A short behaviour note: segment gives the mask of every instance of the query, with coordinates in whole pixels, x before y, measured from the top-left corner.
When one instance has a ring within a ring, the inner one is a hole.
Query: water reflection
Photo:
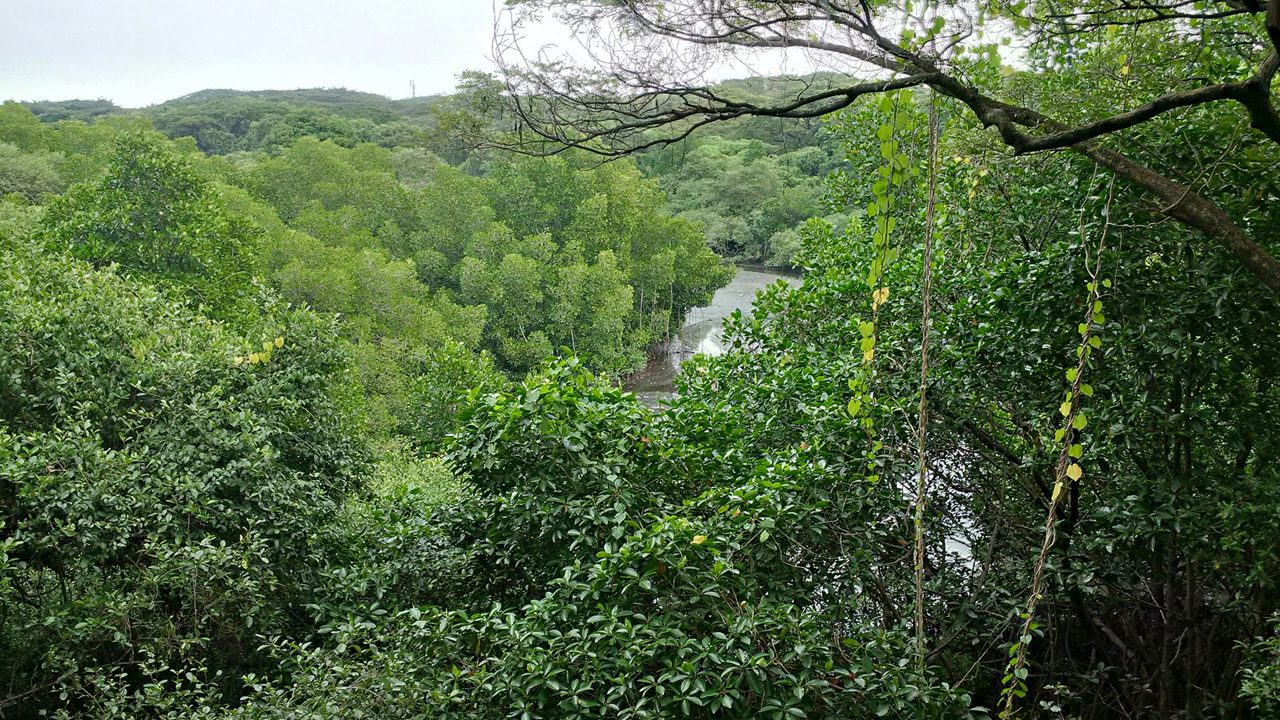
[[[644,369],[626,379],[623,388],[635,393],[640,400],[650,405],[656,405],[658,401],[673,394],[673,382],[682,361],[696,354],[715,356],[723,353],[723,320],[736,310],[749,311],[756,293],[762,288],[779,280],[793,281],[795,277],[772,271],[740,267],[730,284],[716,292],[710,304],[690,311],[683,326],[664,353],[656,353],[650,357]]]

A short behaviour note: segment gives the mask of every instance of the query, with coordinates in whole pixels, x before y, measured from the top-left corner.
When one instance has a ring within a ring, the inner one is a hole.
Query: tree
[[[15,145],[20,149],[28,151],[48,148],[49,136],[53,134],[50,128],[41,123],[39,119],[25,107],[17,102],[7,101],[0,105],[0,140]]]
[[[1146,123],[1177,112],[1212,112],[1225,123],[1248,122],[1266,146],[1261,152],[1274,158],[1280,142],[1280,121],[1270,87],[1280,65],[1280,0],[1224,0],[1199,5],[1179,0],[1063,3],[1059,0],[947,4],[898,1],[875,5],[834,0],[625,0],[524,0],[513,7],[511,29],[495,41],[520,131],[495,143],[550,153],[569,146],[611,156],[671,143],[709,124],[745,117],[809,118],[822,116],[851,105],[862,96],[925,86],[964,109],[1017,154],[1071,148],[1156,198],[1158,211],[1212,239],[1275,293],[1280,293],[1280,262],[1271,254],[1269,232],[1223,210],[1223,198],[1194,178],[1182,178],[1131,138]],[[789,50],[807,52],[824,64],[878,77],[866,80],[825,76],[781,103],[744,100],[696,81],[703,68],[721,53],[756,53]],[[578,32],[591,61],[531,59],[520,50],[516,28],[541,12],[553,12]],[[1000,62],[998,39],[1023,43],[1029,74],[1012,71]]]
[[[674,211],[703,223],[711,245],[724,255],[766,262],[774,253],[769,242],[776,233],[792,229],[801,222],[819,213],[822,190],[817,171],[829,164],[828,153],[821,148],[809,147],[817,157],[802,158],[796,153],[781,154],[759,140],[727,140],[711,137],[686,153],[680,165],[661,176],[660,182],[669,195],[669,207]],[[808,166],[812,171],[806,173],[796,166]]]
[[[0,142],[0,197],[13,194],[30,203],[39,203],[45,196],[56,192],[61,189],[61,181],[57,168],[61,156],[46,152],[24,153],[12,144]]]
[[[161,717],[171,710],[189,712],[198,697],[238,696],[241,674],[268,661],[260,639],[268,634],[304,632],[312,625],[304,607],[321,583],[322,559],[316,540],[362,483],[368,453],[337,390],[350,381],[345,358],[335,343],[334,323],[306,312],[277,308],[239,336],[154,287],[45,248],[23,223],[0,223],[0,444],[0,712],[19,719],[53,716]]]
[[[245,313],[251,314],[257,229],[245,219],[227,211],[214,187],[198,175],[191,164],[154,136],[130,133],[120,138],[106,173],[94,183],[79,184],[51,203],[43,223],[43,234],[51,243],[68,248],[74,256],[100,266],[115,263],[127,272],[175,286],[208,306],[212,313],[228,320]]]

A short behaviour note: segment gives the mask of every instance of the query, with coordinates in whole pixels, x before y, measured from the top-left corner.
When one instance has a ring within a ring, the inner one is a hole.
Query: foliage
[[[67,120],[89,121],[104,116],[117,114],[124,111],[109,100],[98,99],[96,100],[77,100],[55,101],[29,102],[23,104],[28,110],[43,122],[49,123]]]
[[[670,334],[688,308],[703,303],[729,276],[692,224],[667,217],[661,194],[629,168],[592,168],[581,163],[494,161],[481,178],[444,165],[428,152],[402,147],[394,155],[356,135],[330,136],[318,126],[300,126],[269,148],[275,156],[240,154],[204,159],[189,145],[161,143],[152,133],[129,134],[137,118],[103,118],[91,126],[65,121],[45,125],[21,105],[5,105],[0,134],[20,148],[11,154],[21,167],[43,162],[71,181],[90,180],[50,203],[45,236],[98,263],[117,262],[124,270],[185,293],[220,318],[234,323],[257,312],[262,280],[288,301],[344,317],[343,328],[365,394],[364,421],[375,434],[411,436],[425,448],[437,444],[451,426],[450,417],[431,414],[449,408],[464,389],[455,379],[426,377],[419,371],[462,367],[455,362],[423,361],[449,342],[486,353],[502,369],[518,375],[564,346],[595,368],[617,374],[638,366],[647,346]],[[327,113],[344,122],[393,122],[397,111],[368,97],[343,93],[241,94],[211,90],[148,111],[168,133],[190,113],[229,118],[237,144],[279,119]],[[57,177],[31,178],[23,197],[40,201]],[[468,380],[483,386],[490,372],[478,358]],[[195,143],[207,150],[208,138],[196,132]]]
[[[253,275],[255,229],[243,219],[226,211],[214,189],[197,175],[189,163],[157,140],[143,135],[122,136],[106,172],[96,183],[77,185],[51,203],[44,219],[44,236],[53,244],[68,248],[74,256],[99,266],[117,264],[126,272],[185,291],[217,317],[234,320],[251,311],[254,302]]]
[[[0,197],[15,196],[21,200],[30,203],[39,203],[48,195],[58,192],[61,188],[61,181],[57,168],[60,157],[54,154],[45,152],[25,153],[12,144],[0,143]]]
[[[23,105],[12,102],[0,103],[0,142],[14,145],[24,153],[44,156],[54,164],[64,186],[99,179],[116,150],[116,142],[121,136],[131,132],[140,133],[150,131],[150,123],[143,118],[128,116],[115,116],[103,117],[90,126],[81,121],[63,120],[51,125],[45,124]]]
[[[445,446],[446,438],[460,430],[460,416],[469,395],[481,395],[496,391],[504,386],[505,379],[494,366],[490,357],[485,352],[475,352],[457,342],[447,341],[438,346],[422,350],[409,360],[407,370],[410,380],[404,395],[405,408],[397,414],[405,419],[399,434],[407,438],[419,450],[437,450]]]
[[[660,182],[669,193],[671,209],[704,224],[712,247],[725,256],[788,264],[794,251],[779,234],[791,231],[810,217],[819,214],[822,195],[822,177],[835,166],[827,147],[809,147],[789,153],[782,153],[758,140],[727,140],[709,137],[683,153],[675,167],[660,176]]]
[[[1275,349],[1266,330],[1280,309],[1230,263],[1180,230],[1149,222],[1139,198],[1118,187],[1110,213],[1104,212],[1107,191],[1090,167],[1062,158],[1016,161],[971,151],[982,144],[954,116],[947,128],[955,143],[938,175],[944,242],[935,280],[935,348],[928,389],[931,408],[929,455],[933,459],[927,533],[929,645],[945,667],[966,668],[967,686],[990,707],[1004,675],[1003,650],[1030,643],[1027,701],[1048,715],[1085,716],[1109,705],[1139,717],[1162,717],[1180,710],[1217,715],[1236,704],[1239,658],[1209,637],[1225,623],[1240,640],[1262,632],[1277,554],[1263,547],[1279,500],[1263,477],[1273,474],[1272,402]],[[915,472],[912,398],[919,379],[919,249],[912,241],[923,229],[919,186],[908,182],[889,204],[897,227],[886,242],[879,213],[859,212],[841,235],[816,220],[806,228],[805,283],[797,289],[778,288],[760,296],[755,314],[734,320],[729,335],[738,351],[715,361],[686,366],[682,399],[671,408],[674,420],[691,411],[695,427],[713,427],[717,447],[780,448],[802,442],[831,463],[871,464],[890,492],[878,511],[879,533],[854,546],[873,552],[871,567],[900,569],[851,580],[856,588],[872,588],[870,618],[908,617],[909,530],[899,509]],[[832,129],[850,147],[851,173],[834,177],[832,200],[867,211],[891,190],[861,178],[874,177],[887,139],[876,135],[876,109],[840,117]],[[1061,495],[1064,506],[1047,568],[1049,583],[1033,632],[1017,636],[1033,562],[1042,537],[1044,508],[1053,496],[1060,448],[1069,454],[1066,476],[1081,481]],[[1063,367],[1074,367],[1082,341],[1095,357],[1081,391],[1090,405],[1087,416],[1061,426]],[[1086,293],[1099,235],[1110,221],[1110,239],[1101,261],[1108,287],[1105,318]],[[879,275],[892,293],[879,300],[877,324],[846,309],[867,306],[867,283]],[[870,327],[877,361],[871,374],[859,367]],[[1107,339],[1102,349],[1076,332],[1084,319]],[[1247,172],[1221,176],[1237,187],[1250,187],[1258,176]],[[870,417],[874,435],[859,437],[851,421]],[[904,124],[901,148],[918,143]]]
[[[418,494],[416,500],[425,506],[435,506],[456,501],[462,496],[462,486],[445,461],[439,457],[423,458],[406,448],[384,450],[369,480],[370,489],[376,496],[387,497],[399,495],[411,490]]]
[[[41,251],[28,233],[6,235],[0,259],[0,416],[0,560],[3,615],[0,624],[6,692],[0,705],[24,718],[47,712],[143,714],[181,706],[183,697],[235,691],[240,673],[265,661],[258,649],[262,636],[305,628],[293,611],[311,592],[320,562],[312,537],[331,522],[365,470],[365,452],[336,393],[346,373],[330,324],[304,312],[274,311],[241,336],[196,314],[172,296],[57,253]]]
[[[1182,0],[1062,5],[1056,2],[981,3],[887,2],[874,7],[835,6],[825,0],[778,1],[736,0],[708,5],[704,0],[655,0],[604,4],[590,0],[513,0],[497,30],[498,64],[507,83],[514,120],[509,132],[493,134],[494,145],[530,152],[556,153],[566,146],[615,157],[680,141],[704,126],[728,120],[816,118],[849,108],[862,97],[924,87],[983,128],[995,128],[1001,145],[1019,154],[1068,149],[1150,194],[1162,214],[1212,240],[1274,294],[1280,295],[1280,261],[1272,253],[1268,233],[1200,189],[1201,180],[1180,171],[1188,143],[1170,140],[1154,146],[1147,142],[1152,125],[1206,113],[1220,114],[1228,125],[1249,125],[1247,143],[1274,152],[1280,145],[1280,116],[1272,84],[1280,70],[1280,21],[1273,5],[1214,3],[1187,8]],[[716,91],[701,80],[713,59],[752,59],[761,51],[782,60],[795,47],[813,53],[818,66],[846,69],[849,75],[815,76],[785,97],[758,101]],[[586,50],[582,53],[532,54],[521,50],[525,23],[548,12],[577,30]],[[1164,70],[1133,79],[1131,53]],[[1018,68],[1007,65],[1001,46],[1018,46]],[[1030,79],[1032,93],[1009,76]],[[1221,157],[1239,155],[1230,147]]]
[[[486,589],[475,610],[411,608],[361,627],[346,627],[335,653],[283,645],[294,681],[286,685],[260,678],[258,694],[236,714],[243,717],[375,715],[381,717],[600,717],[820,717],[869,712],[882,716],[963,717],[966,698],[946,687],[929,685],[898,662],[904,640],[898,633],[856,628],[833,636],[830,606],[815,602],[809,568],[794,562],[807,546],[823,539],[827,506],[815,493],[838,477],[813,464],[774,458],[734,478],[737,470],[690,463],[680,439],[631,397],[596,382],[571,361],[530,378],[522,387],[480,399],[452,459],[468,471],[467,482],[482,503],[484,538],[471,554],[470,572]],[[485,606],[495,593],[508,596],[511,606]]]
[[[397,101],[345,91],[203,92],[136,114],[44,122],[18,104],[0,105],[0,182],[18,178],[0,208],[0,650],[0,715],[117,718],[989,717],[1005,697],[1022,717],[1266,717],[1276,712],[1280,407],[1280,305],[1227,251],[1157,214],[1174,208],[1099,170],[1108,155],[1006,154],[1003,143],[953,101],[990,98],[905,89],[858,103],[845,75],[728,81],[712,91],[723,103],[760,107],[834,89],[842,111],[827,118],[744,116],[629,160],[600,164],[586,151],[534,159],[475,149],[473,141],[517,124],[502,81],[469,72],[455,97]],[[1234,82],[1258,60],[1252,9],[1233,7],[1215,31],[1147,26],[1148,6],[1088,6],[1060,17],[1080,44],[1043,34],[1017,69],[1002,68],[994,45],[966,45],[920,83],[948,77],[1080,126],[1159,93],[1168,80]],[[1277,149],[1229,105],[1155,114],[1095,144],[1176,179],[1268,249],[1280,224]],[[726,354],[686,360],[677,396],[650,410],[614,384],[730,277],[708,241],[726,255],[804,267],[803,282],[772,285],[725,325]],[[943,153],[936,174],[930,369],[921,381],[926,102],[941,120]],[[915,624],[914,513],[921,392],[929,404],[921,623]],[[884,39],[914,63],[963,12]],[[1021,33],[1038,5],[983,8]],[[680,109],[710,96],[660,94],[649,108]],[[1120,31],[1078,27],[1092,16],[1127,19]],[[798,3],[719,3],[760,13]]]
[[[1267,716],[1280,712],[1280,635],[1276,634],[1277,618],[1271,618],[1272,635],[1265,639],[1261,638],[1249,648],[1249,659],[1245,667],[1241,691],[1243,697],[1251,702],[1254,710],[1262,716]]]
[[[324,301],[323,296],[360,280],[363,270],[344,282],[334,276],[355,265],[353,256],[397,258],[417,272],[419,296],[431,295],[438,306],[455,300],[475,312],[484,306],[483,344],[505,369],[522,373],[562,346],[570,348],[596,369],[618,374],[640,363],[644,348],[669,332],[689,308],[704,303],[729,277],[692,224],[665,215],[662,196],[653,184],[642,181],[633,166],[582,167],[560,160],[494,161],[486,177],[474,178],[425,156],[413,155],[418,167],[370,144],[347,149],[306,137],[276,157],[257,163],[243,183],[302,236],[282,234],[270,253],[285,294],[324,310],[360,315],[385,305],[355,299],[345,304]],[[397,179],[416,174],[429,175],[418,190],[407,188]],[[475,345],[464,324],[448,336]],[[415,318],[415,313],[390,311],[395,318]],[[413,294],[414,283],[404,277],[405,294]]]
[[[205,90],[166,102],[145,111],[154,121],[156,129],[172,138],[192,137],[203,152],[216,155],[247,151],[265,151],[276,154],[303,137],[332,141],[347,148],[366,141],[387,147],[422,145],[426,128],[421,123],[431,104],[431,98],[392,101],[382,96],[340,89],[310,89],[306,90],[242,92],[231,90]]]

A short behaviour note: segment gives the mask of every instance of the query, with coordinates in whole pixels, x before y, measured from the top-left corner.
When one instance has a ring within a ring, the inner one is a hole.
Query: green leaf
[[[852,417],[856,417],[859,415],[862,405],[861,400],[854,398],[848,402],[847,409],[848,414]]]

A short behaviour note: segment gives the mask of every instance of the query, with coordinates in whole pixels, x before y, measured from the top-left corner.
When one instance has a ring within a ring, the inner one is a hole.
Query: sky
[[[247,90],[340,87],[400,98],[409,96],[411,80],[419,96],[453,91],[457,76],[465,70],[494,70],[491,58],[495,0],[105,0],[0,0],[0,100],[108,99],[123,107],[143,107],[209,88]],[[706,70],[715,79],[811,70],[814,66],[803,58],[780,58],[761,65],[727,61]],[[578,45],[566,29],[548,22],[523,30],[522,48],[534,50],[550,45],[571,53]]]
[[[415,81],[418,96],[452,91],[457,75],[466,69],[491,69],[492,0],[109,0],[0,0],[0,100],[109,99],[124,107],[142,107],[207,88],[288,89],[307,87],[343,87],[400,98],[410,96],[410,80]]]

